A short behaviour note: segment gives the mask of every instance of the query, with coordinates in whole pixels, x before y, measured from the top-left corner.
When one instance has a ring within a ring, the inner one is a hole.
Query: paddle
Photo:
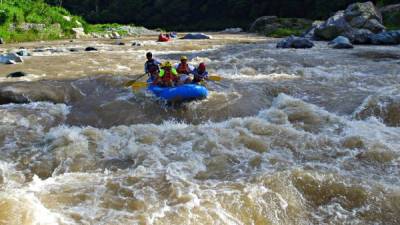
[[[210,75],[212,76],[208,76],[208,79],[212,81],[221,81],[222,79],[222,77],[215,75]]]
[[[210,75],[212,76],[208,76],[208,81],[210,81],[216,84],[217,85],[218,85],[225,88],[229,88],[229,87],[220,83],[216,82],[217,81],[222,81],[223,78],[220,76],[214,75]]]
[[[125,87],[128,87],[133,85],[134,84],[140,79],[146,75],[148,74],[146,73],[139,76],[139,77],[134,80],[129,81],[124,84]]]
[[[133,83],[129,86],[132,88],[145,88],[149,85],[148,84],[147,82],[137,82]]]

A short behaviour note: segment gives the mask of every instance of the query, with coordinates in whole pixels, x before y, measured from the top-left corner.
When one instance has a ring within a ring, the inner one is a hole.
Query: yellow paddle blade
[[[208,76],[208,79],[214,81],[221,81],[222,79],[222,77],[213,75],[212,76]]]
[[[132,80],[127,82],[123,85],[126,87],[128,87],[132,86],[132,83],[133,85],[136,81],[136,80]]]
[[[147,88],[148,84],[147,82],[134,82],[134,83],[130,85],[133,90],[137,90],[143,88]]]

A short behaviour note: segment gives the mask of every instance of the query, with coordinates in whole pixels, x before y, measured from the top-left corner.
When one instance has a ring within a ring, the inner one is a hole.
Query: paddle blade
[[[221,81],[222,79],[222,77],[218,76],[214,76],[216,75],[212,76],[208,76],[208,79],[214,81]]]
[[[147,82],[135,82],[129,86],[134,90],[137,90],[143,88],[147,88],[148,84]]]
[[[132,80],[127,82],[123,85],[126,87],[129,87],[133,85],[136,81],[134,80]]]

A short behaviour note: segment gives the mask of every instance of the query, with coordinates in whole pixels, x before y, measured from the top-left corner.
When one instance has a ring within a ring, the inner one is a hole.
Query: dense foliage
[[[343,9],[350,4],[358,0],[335,0],[331,1],[323,0],[221,0],[156,0],[152,1],[144,0],[46,0],[52,4],[62,6],[83,17],[88,21],[94,23],[129,23],[138,24],[153,28],[159,27],[177,30],[186,30],[190,29],[199,30],[207,30],[220,29],[228,27],[239,27],[248,28],[249,24],[258,17],[265,15],[275,15],[281,17],[297,17],[313,19],[324,19],[328,17],[337,10]],[[382,0],[373,3],[390,4],[399,0]]]
[[[64,37],[68,37],[72,35],[72,28],[80,24],[86,25],[84,21],[80,17],[72,16],[68,11],[63,8],[50,6],[41,0],[2,0],[0,6],[0,36],[7,41],[25,41],[47,39],[55,39]],[[69,21],[65,19],[65,16],[70,17]]]

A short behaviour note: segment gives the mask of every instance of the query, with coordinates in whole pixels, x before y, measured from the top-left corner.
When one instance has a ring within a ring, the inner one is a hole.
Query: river
[[[0,51],[24,47],[34,54],[19,65],[0,65],[0,224],[8,225],[27,224],[105,224],[370,224],[400,224],[400,46],[357,46],[351,50],[337,50],[329,48],[325,42],[316,42],[316,47],[304,50],[275,49],[278,40],[246,34],[224,34],[212,33],[213,40],[176,40],[166,43],[156,43],[154,35],[121,40],[127,45],[117,45],[114,40],[69,40],[2,45]],[[209,96],[206,100],[171,106],[156,99],[144,90],[133,92],[122,85],[142,72],[146,51],[152,51],[157,58],[176,62],[181,55],[187,55],[191,64],[206,63],[211,74],[224,77],[220,83],[208,82]],[[15,71],[27,72],[28,76],[17,78],[5,78],[7,74]],[[90,46],[100,50],[86,53],[83,49]],[[130,46],[133,41],[140,42],[142,46]]]

